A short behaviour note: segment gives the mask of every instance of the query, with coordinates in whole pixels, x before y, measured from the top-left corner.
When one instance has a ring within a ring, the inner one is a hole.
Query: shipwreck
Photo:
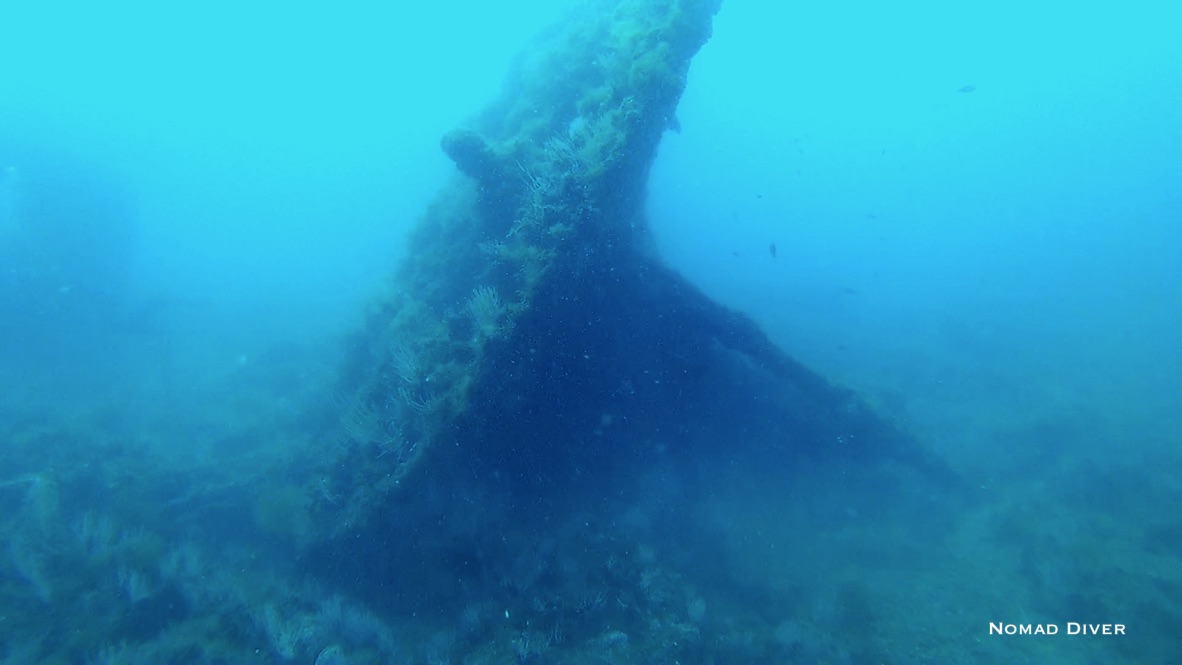
[[[843,483],[873,482],[887,492],[923,494],[922,486],[951,482],[951,474],[909,435],[875,413],[854,392],[832,385],[776,347],[750,318],[710,299],[660,261],[650,242],[643,206],[647,177],[663,133],[670,129],[692,57],[707,40],[721,0],[614,0],[587,4],[531,47],[516,63],[498,100],[440,142],[459,170],[422,218],[386,296],[374,302],[342,377],[344,439],[308,478],[317,527],[306,548],[310,568],[335,575],[363,595],[408,599],[418,592],[440,596],[439,576],[427,572],[440,561],[455,562],[449,573],[459,594],[466,575],[485,575],[497,551],[521,546],[525,539],[509,535],[644,489],[655,480],[645,470],[673,468],[685,484],[735,460],[782,475],[788,485],[797,474],[839,469]],[[433,582],[407,583],[426,574]]]

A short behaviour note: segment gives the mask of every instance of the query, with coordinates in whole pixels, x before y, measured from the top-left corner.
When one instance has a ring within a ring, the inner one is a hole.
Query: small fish
[[[769,251],[772,258],[775,259],[777,256],[777,245],[773,242],[769,244]]]
[[[969,93],[974,92],[978,87],[974,84],[968,84],[958,89],[957,92],[962,93]]]

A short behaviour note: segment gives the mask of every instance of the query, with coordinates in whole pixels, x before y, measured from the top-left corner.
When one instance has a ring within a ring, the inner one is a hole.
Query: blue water
[[[145,2],[4,4],[0,12],[0,652],[7,662],[585,662],[658,662],[662,653],[697,654],[698,662],[1169,662],[1182,651],[1182,521],[1171,508],[1182,498],[1182,352],[1182,124],[1182,43],[1175,35],[1182,9],[1150,0],[1110,7],[1006,2],[977,7],[915,2],[802,6],[761,0],[724,2],[652,172],[647,206],[660,256],[714,298],[751,315],[783,350],[834,382],[852,388],[959,473],[975,497],[918,560],[910,542],[924,515],[874,520],[842,502],[842,487],[784,487],[739,465],[703,489],[654,468],[647,503],[612,507],[616,541],[599,542],[597,527],[559,524],[552,533],[506,535],[504,550],[528,552],[495,565],[491,588],[473,592],[456,560],[423,563],[417,582],[424,595],[413,616],[356,591],[359,584],[310,579],[288,553],[305,533],[301,496],[283,478],[324,439],[349,341],[405,251],[407,234],[454,168],[439,149],[439,138],[493,99],[516,51],[561,14],[562,3],[454,0],[409,7],[214,2],[183,8]],[[1058,636],[990,635],[990,623],[1061,626]],[[1066,636],[1074,621],[1127,625],[1126,636]],[[515,620],[564,603],[574,618],[541,626]],[[641,623],[625,610],[632,592],[667,612]],[[691,651],[662,651],[645,636],[677,634]],[[699,531],[670,539],[668,511]]]

